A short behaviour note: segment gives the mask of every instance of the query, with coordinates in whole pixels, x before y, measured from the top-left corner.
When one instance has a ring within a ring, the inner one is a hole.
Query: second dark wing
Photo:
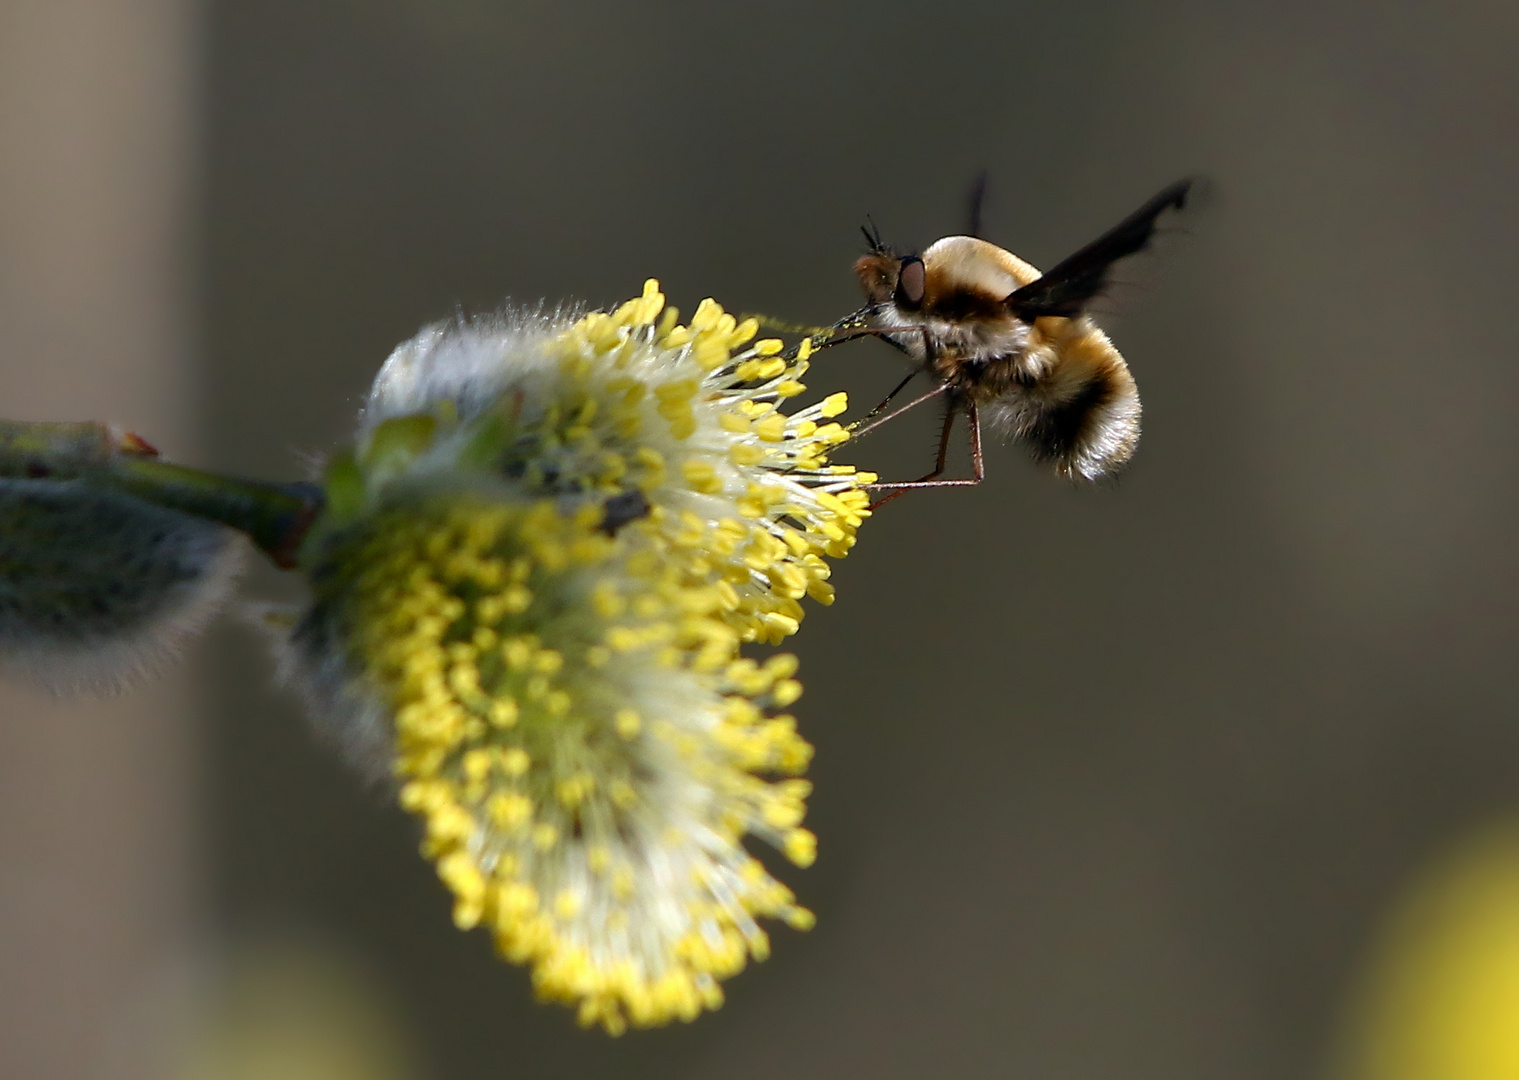
[[[1156,218],[1167,209],[1183,209],[1193,182],[1190,178],[1170,185],[1106,233],[1056,265],[1037,279],[1011,293],[1004,301],[1012,314],[1027,322],[1042,316],[1074,317],[1082,312],[1087,303],[1103,291],[1112,265],[1119,260],[1140,251],[1148,245],[1155,231]]]

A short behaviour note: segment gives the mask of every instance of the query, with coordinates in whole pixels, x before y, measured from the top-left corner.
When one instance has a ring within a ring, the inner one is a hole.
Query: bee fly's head
[[[878,233],[865,228],[864,233],[871,249],[856,261],[854,269],[869,302],[874,308],[892,302],[902,311],[916,311],[921,308],[925,294],[926,278],[923,259],[914,254],[902,255],[881,243]]]
[[[871,305],[878,307],[890,304],[903,313],[924,312],[949,319],[994,318],[1004,315],[1002,301],[1019,287],[1040,276],[1037,270],[1003,249],[982,239],[965,236],[944,237],[921,254],[903,255],[879,243],[878,237],[867,230],[866,235],[873,248],[855,262],[855,272]]]
[[[922,260],[916,255],[903,255],[884,243],[874,222],[870,221],[862,230],[867,244],[867,253],[856,261],[854,269],[871,307],[877,308],[888,303],[894,303],[904,311],[917,311],[923,301],[925,279]]]
[[[892,301],[905,310],[916,310],[921,304],[923,297],[924,276],[922,260],[916,256],[901,256],[888,252],[873,253],[859,257],[855,264],[854,269],[868,301],[875,307]]]

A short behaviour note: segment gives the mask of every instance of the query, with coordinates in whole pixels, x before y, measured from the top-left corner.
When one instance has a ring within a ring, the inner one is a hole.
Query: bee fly
[[[909,356],[916,367],[852,432],[857,437],[931,399],[942,400],[944,416],[936,467],[918,480],[872,485],[891,492],[881,503],[915,488],[975,485],[983,479],[981,420],[1025,444],[1037,459],[1052,463],[1058,475],[1091,481],[1114,473],[1131,458],[1139,437],[1140,404],[1135,383],[1121,355],[1085,313],[1088,304],[1105,289],[1113,263],[1148,246],[1161,213],[1184,207],[1192,181],[1182,180],[1167,187],[1116,226],[1043,274],[1006,250],[973,236],[945,236],[919,254],[901,254],[885,245],[873,229],[864,230],[869,249],[854,266],[869,303],[813,341],[814,347],[826,347],[861,336],[879,336]],[[973,478],[942,479],[955,419],[963,411],[969,423]],[[920,373],[936,382],[928,392],[883,417],[885,407]]]

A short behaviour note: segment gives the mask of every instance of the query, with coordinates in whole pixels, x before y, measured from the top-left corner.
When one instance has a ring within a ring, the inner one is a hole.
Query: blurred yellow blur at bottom
[[[1373,951],[1371,963],[1358,985],[1336,1080],[1519,1080],[1519,821],[1511,821],[1475,834],[1426,871],[1400,900]]]
[[[203,1005],[177,1080],[411,1080],[417,1075],[405,1024],[392,1003],[362,968],[324,949],[282,942],[258,948],[245,947],[233,953],[224,966],[220,985]]]

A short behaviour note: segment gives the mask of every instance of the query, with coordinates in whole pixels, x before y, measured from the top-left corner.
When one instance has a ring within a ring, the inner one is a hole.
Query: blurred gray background
[[[839,604],[812,612],[800,636],[803,732],[815,743],[817,866],[786,874],[820,922],[805,936],[778,930],[774,958],[731,981],[725,1009],[692,1025],[611,1040],[532,1000],[526,973],[496,961],[483,934],[460,935],[408,819],[317,747],[254,634],[232,625],[190,659],[201,697],[166,734],[178,771],[132,773],[144,794],[99,807],[102,828],[125,828],[178,789],[195,823],[162,860],[186,964],[219,1001],[249,964],[305,943],[363,991],[398,1047],[384,1058],[398,1077],[1003,1077],[1272,1080],[1323,1074],[1367,943],[1403,881],[1457,837],[1519,806],[1519,699],[1511,658],[1516,617],[1519,337],[1511,296],[1519,271],[1519,9],[1509,2],[1123,3],[546,4],[471,0],[207,0],[206,4],[0,1],[6,66],[56,47],[28,87],[42,126],[0,129],[11,220],[32,221],[38,199],[72,199],[35,251],[89,244],[63,226],[131,181],[175,212],[162,226],[179,290],[159,305],[178,321],[175,420],[126,395],[100,400],[121,318],[57,277],[53,310],[26,300],[33,264],[8,268],[1,378],[10,403],[134,424],[183,458],[250,475],[292,478],[344,438],[378,362],[424,322],[517,298],[618,302],[655,275],[684,312],[703,297],[803,322],[828,322],[859,303],[850,270],[865,213],[905,246],[962,230],[971,178],[989,171],[985,234],[1038,265],[1053,264],[1181,174],[1209,176],[1215,196],[1112,302],[1111,330],[1142,388],[1146,435],[1121,484],[1076,491],[999,446],[980,489],[913,494],[880,513],[836,572]],[[38,1004],[27,971],[103,962],[49,905],[10,903],[0,917],[0,1074],[24,1076],[134,1075],[102,1046],[151,964],[113,960],[117,992],[83,1011],[64,989]],[[78,807],[66,738],[141,695],[52,717],[7,697],[0,782],[32,785],[6,817],[39,823],[4,847],[0,876],[36,874],[53,841],[42,806]],[[178,173],[156,175],[163,140],[128,138],[110,163],[36,155],[31,137],[89,146],[121,129],[124,94],[169,69],[153,63],[70,98],[98,51],[130,49],[126,27],[159,28],[183,77],[153,101],[164,130],[183,133]],[[808,382],[868,407],[903,370],[889,347],[868,340],[821,355]],[[898,477],[926,469],[936,425],[923,415],[862,440],[851,459]],[[27,398],[50,349],[79,368],[48,396]],[[124,879],[109,873],[89,886],[105,909]],[[62,100],[95,125],[45,121]],[[258,572],[254,591],[288,595],[289,584]],[[59,194],[85,169],[96,188]],[[83,760],[121,758],[89,741]]]

